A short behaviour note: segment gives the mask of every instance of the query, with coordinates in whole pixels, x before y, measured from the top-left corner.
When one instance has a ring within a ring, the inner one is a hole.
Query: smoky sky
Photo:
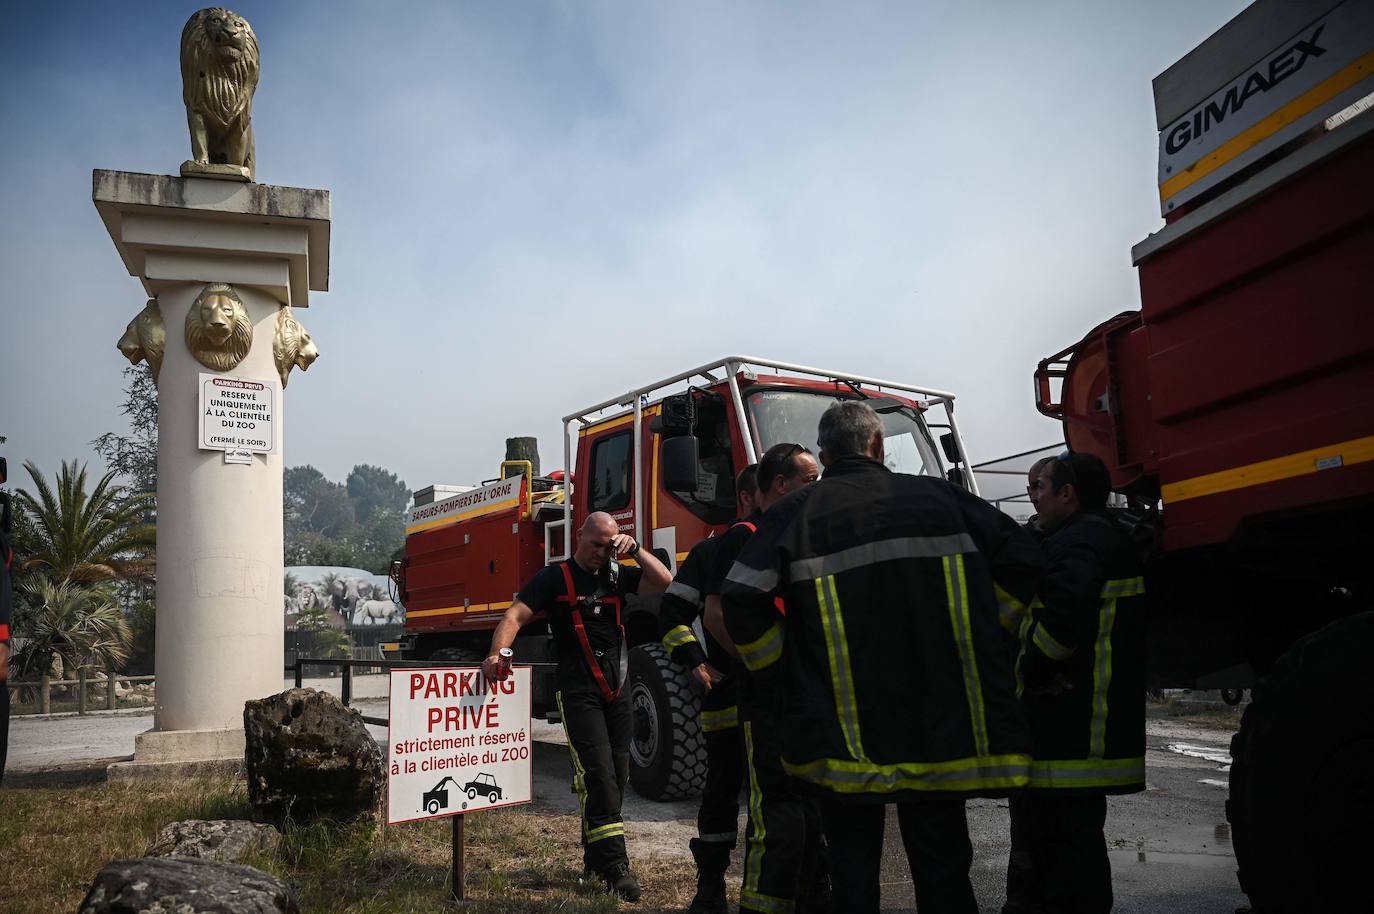
[[[1060,440],[1058,426],[1034,411],[1031,378],[1036,363],[1139,300],[1129,247],[1159,228],[1151,79],[1235,15],[1244,2],[693,3],[238,3],[259,36],[263,65],[254,107],[259,182],[330,189],[333,213],[330,289],[299,314],[323,354],[306,375],[295,374],[284,397],[284,459],[341,479],[356,462],[387,466],[414,487],[494,477],[507,435],[538,435],[546,469],[561,465],[560,416],[727,353],[746,353],[956,391],[962,432],[976,461]],[[146,296],[126,274],[90,201],[92,168],[173,174],[189,153],[177,58],[180,30],[193,5],[9,4],[0,31],[0,169],[6,188],[1,224],[0,430],[13,471],[28,458],[51,475],[64,457],[95,461],[89,442],[105,431],[122,431],[118,338]]]

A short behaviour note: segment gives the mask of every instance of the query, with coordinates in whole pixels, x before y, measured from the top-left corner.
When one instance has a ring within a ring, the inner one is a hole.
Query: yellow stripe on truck
[[[477,613],[495,611],[502,611],[510,607],[513,601],[505,601],[482,604],[473,604],[466,606],[458,606],[425,610],[407,611],[406,618],[410,619],[430,617],[448,614]]]
[[[1162,498],[1167,503],[1175,503],[1189,499],[1207,496],[1374,460],[1374,436],[1367,436],[1200,476],[1164,485],[1162,489]]]
[[[1300,96],[1249,127],[1213,151],[1160,184],[1160,199],[1165,201],[1228,163],[1282,129],[1371,75],[1374,71],[1374,52],[1370,52]]]

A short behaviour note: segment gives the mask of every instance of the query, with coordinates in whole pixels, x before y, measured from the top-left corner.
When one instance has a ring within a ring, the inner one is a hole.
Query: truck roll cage
[[[730,355],[629,391],[563,417],[564,469],[562,519],[551,521],[544,527],[546,563],[566,560],[571,554],[573,501],[571,488],[573,441],[576,430],[632,414],[632,465],[639,468],[643,451],[643,411],[654,395],[670,393],[664,389],[685,382],[690,386],[700,379],[710,386],[727,383],[730,403],[740,430],[752,429],[738,382],[742,375],[747,381],[757,378],[756,368],[764,368],[848,386],[858,394],[863,386],[915,395],[924,411],[943,406],[946,422],[934,424],[920,420],[928,428],[948,428],[959,460],[965,468],[971,466],[954,415],[955,394],[943,390],[838,371],[745,355]],[[644,494],[642,482],[636,472],[632,495],[635,540],[645,542]],[[758,459],[751,434],[742,434],[747,462],[754,464]],[[563,532],[562,554],[553,555],[552,546],[555,529]],[[974,474],[965,470],[965,483],[974,494],[978,494],[978,483]],[[607,413],[621,407],[623,412]]]

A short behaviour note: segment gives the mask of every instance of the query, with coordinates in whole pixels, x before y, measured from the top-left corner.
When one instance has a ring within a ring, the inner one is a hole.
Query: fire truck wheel
[[[630,653],[628,685],[633,724],[630,752],[630,782],[640,795],[655,801],[674,800],[699,794],[705,782],[706,770],[705,740],[699,728],[699,700],[689,681],[687,672],[672,662],[661,644],[652,642],[635,647]]]
[[[1374,612],[1363,612],[1335,622],[1295,643],[1256,687],[1231,746],[1232,764],[1227,810],[1242,888],[1248,895],[1254,910],[1270,914],[1358,909],[1357,899],[1368,899],[1368,823],[1374,819],[1374,714],[1374,680],[1368,674],[1369,659],[1374,656]]]

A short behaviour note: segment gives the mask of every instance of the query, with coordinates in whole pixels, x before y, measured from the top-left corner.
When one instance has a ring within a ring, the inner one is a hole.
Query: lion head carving
[[[183,166],[183,171],[214,171],[203,167],[215,165],[236,167],[251,181],[255,176],[254,145],[251,124],[252,101],[260,70],[259,48],[255,34],[246,20],[229,10],[219,7],[203,9],[192,15],[184,27],[181,42],[181,67],[183,83],[183,100],[186,107],[192,146],[192,159]]]
[[[144,307],[127,326],[117,345],[123,355],[133,364],[146,360],[156,384],[165,350],[165,327],[157,299],[149,299]]]
[[[283,304],[279,310],[277,324],[273,344],[273,354],[283,388],[287,386],[289,373],[293,366],[305,372],[319,356],[319,351],[309,333],[294,316],[290,307]]]
[[[245,307],[233,287],[223,283],[207,284],[188,311],[185,327],[185,341],[193,356],[203,365],[214,370],[225,371],[233,369],[247,356],[252,344],[253,328]]]

